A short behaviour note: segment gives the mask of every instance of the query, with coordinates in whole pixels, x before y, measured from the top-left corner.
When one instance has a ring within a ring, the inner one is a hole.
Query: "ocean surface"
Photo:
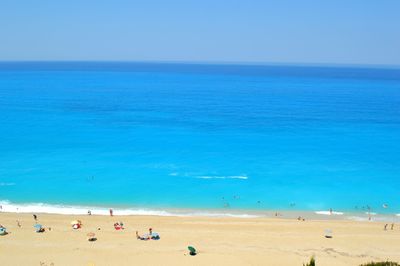
[[[91,206],[137,210],[191,209],[221,211],[237,211],[290,210],[351,212],[400,213],[400,69],[284,66],[216,65],[138,63],[72,62],[37,63],[31,62],[20,63],[2,62],[0,66],[0,202],[5,206]]]

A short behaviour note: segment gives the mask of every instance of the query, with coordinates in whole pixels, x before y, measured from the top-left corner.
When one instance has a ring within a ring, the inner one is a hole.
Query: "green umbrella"
[[[195,248],[191,246],[188,246],[189,254],[192,256],[196,255],[197,253]]]

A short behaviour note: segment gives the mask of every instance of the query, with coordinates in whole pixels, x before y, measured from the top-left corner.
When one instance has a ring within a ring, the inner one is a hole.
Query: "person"
[[[121,224],[117,222],[118,223],[114,223],[114,226],[115,230],[119,230],[124,229],[122,224]]]
[[[91,211],[89,209],[87,213],[89,214],[87,215],[91,215]]]
[[[113,216],[113,210],[111,209],[109,210],[110,216]]]
[[[333,213],[333,211],[331,207],[329,211],[330,213],[331,216]]]
[[[384,226],[384,230],[388,230],[387,229],[388,224],[385,224]]]
[[[20,224],[19,220],[16,220],[17,224],[18,227],[21,228],[21,224]]]
[[[36,222],[37,220],[37,215],[35,214],[33,214],[33,217]]]
[[[150,240],[150,237],[148,235],[140,236],[138,232],[139,231],[136,231],[136,235],[137,239],[142,240]]]
[[[144,240],[151,240],[149,239],[155,240],[159,240],[160,238],[159,234],[155,232],[152,231],[152,228],[149,228],[149,234],[144,234],[146,235],[140,236],[138,233],[138,231],[136,231],[136,235],[137,239]]]
[[[391,230],[394,230],[394,223],[392,223],[391,226]]]
[[[160,238],[159,234],[155,232],[153,232],[152,228],[149,228],[149,237],[153,240],[159,240]]]

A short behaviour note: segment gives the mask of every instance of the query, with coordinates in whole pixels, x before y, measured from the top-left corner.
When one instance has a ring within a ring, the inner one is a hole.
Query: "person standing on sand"
[[[110,216],[113,216],[113,210],[111,209],[109,210]]]
[[[37,220],[37,215],[35,214],[33,214],[33,217],[36,222]]]
[[[384,227],[385,232],[387,229],[388,224],[385,224]]]

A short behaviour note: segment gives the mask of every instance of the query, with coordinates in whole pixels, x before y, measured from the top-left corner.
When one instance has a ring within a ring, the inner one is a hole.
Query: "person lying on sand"
[[[149,233],[142,236],[141,237],[138,233],[138,231],[136,231],[136,235],[137,239],[142,240],[159,240],[160,238],[159,234],[155,232],[152,231],[152,228],[149,228]]]
[[[136,236],[138,240],[150,240],[150,238],[148,234],[146,234],[142,236],[139,235],[138,231],[136,231]]]

